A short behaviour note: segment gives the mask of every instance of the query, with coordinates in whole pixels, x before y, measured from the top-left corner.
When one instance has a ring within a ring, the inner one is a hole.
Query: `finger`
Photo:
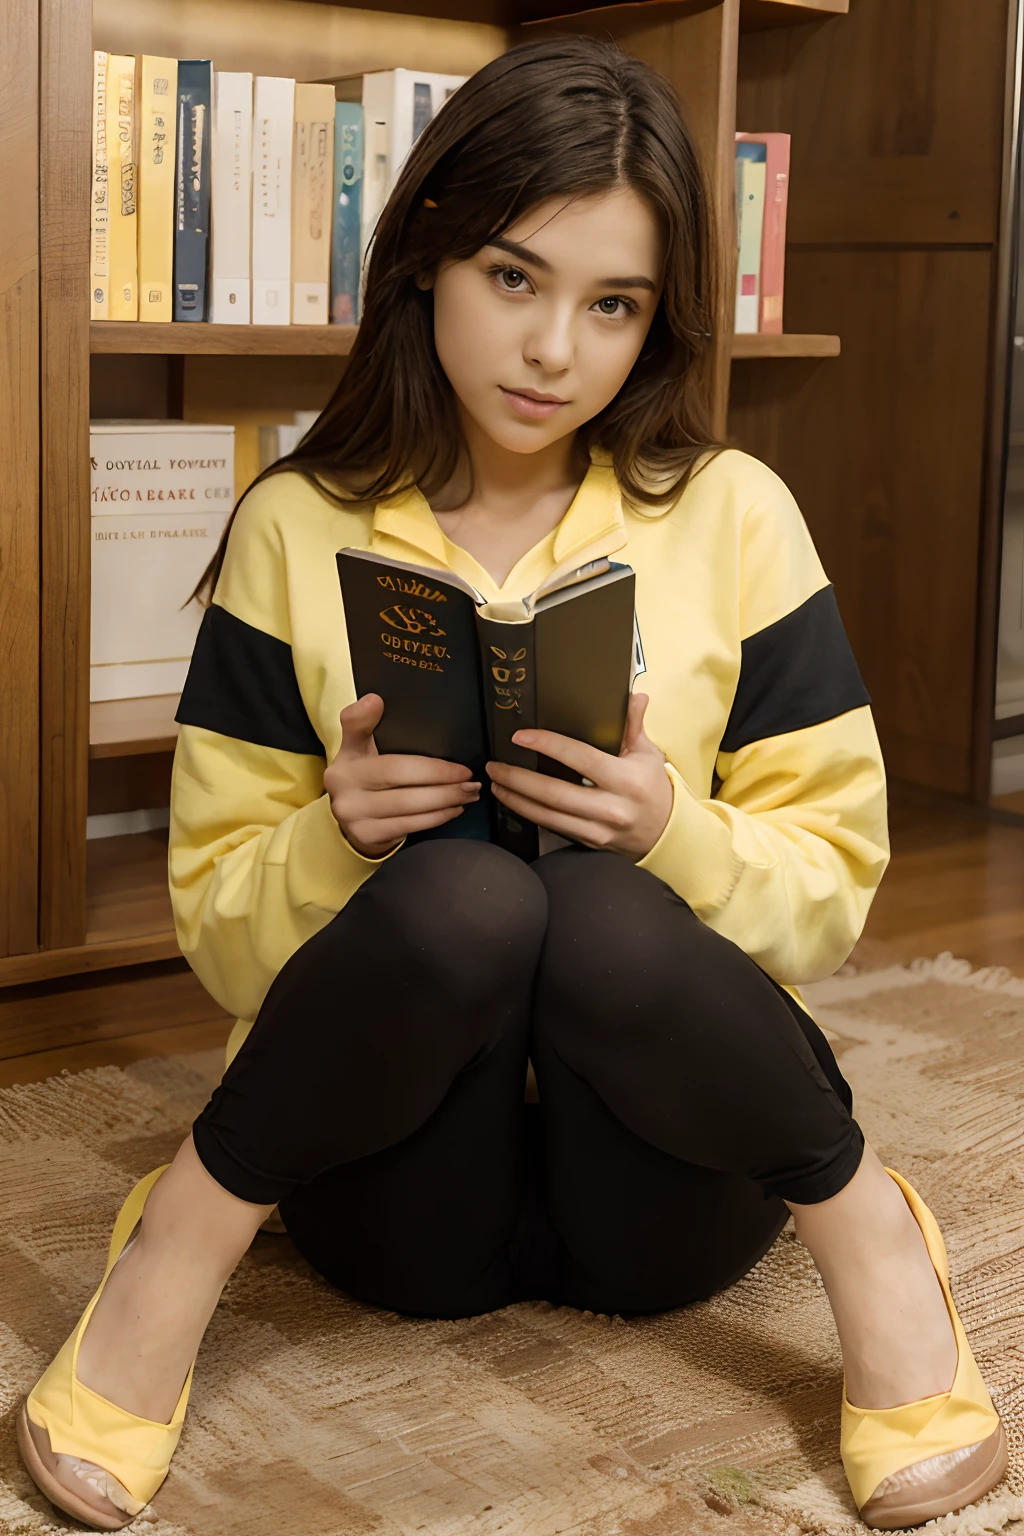
[[[456,807],[427,814],[396,817],[372,824],[374,844],[382,847],[418,832],[427,830],[447,823],[456,819],[463,814],[463,807]]]
[[[644,720],[650,697],[642,692],[630,695],[628,706],[627,717],[620,754],[624,756],[640,747],[645,736],[644,727]]]
[[[479,787],[471,789],[466,785],[435,786],[422,788],[406,787],[373,793],[357,803],[366,807],[364,815],[372,820],[391,819],[405,815],[419,815],[476,802],[479,798]]]
[[[608,765],[616,760],[608,754],[577,740],[547,730],[525,729],[515,733],[512,738],[514,744],[536,751],[569,767],[594,783],[600,783],[603,775],[607,774]]]
[[[601,819],[601,811],[610,809],[612,802],[618,803],[618,795],[593,786],[576,784],[531,770],[500,763],[488,763],[486,770],[493,784],[507,788],[527,799],[555,810],[596,820]]]
[[[495,788],[495,794],[497,799],[517,816],[574,841],[596,848],[609,846],[610,829],[588,818],[562,813],[537,804],[505,788]]]
[[[342,741],[340,752],[346,755],[376,755],[376,749],[373,739],[373,732],[379,724],[384,712],[384,703],[379,695],[371,693],[365,695],[341,711]]]
[[[471,770],[465,766],[444,760],[413,755],[397,754],[385,754],[378,756],[368,773],[369,787],[379,790],[409,786],[442,785],[473,780]]]

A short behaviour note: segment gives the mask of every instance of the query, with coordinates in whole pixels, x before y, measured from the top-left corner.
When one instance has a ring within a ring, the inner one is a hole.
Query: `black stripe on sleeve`
[[[295,674],[290,645],[248,624],[214,602],[205,612],[176,716],[177,723],[198,726],[229,737],[278,750],[323,757],[325,751],[309,719]]]
[[[720,749],[730,754],[756,741],[813,726],[870,703],[839,614],[831,584],[812,595],[800,607],[742,642],[741,669],[733,704]]]

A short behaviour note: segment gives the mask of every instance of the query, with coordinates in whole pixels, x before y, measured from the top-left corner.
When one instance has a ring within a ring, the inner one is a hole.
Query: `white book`
[[[737,144],[735,164],[738,256],[734,330],[737,334],[758,333],[759,326],[761,257],[766,181],[765,145],[759,143]]]
[[[251,73],[217,71],[214,76],[211,196],[211,323],[250,323],[251,313],[250,250],[252,224],[252,161],[253,77]]]
[[[252,321],[256,324],[289,324],[291,317],[291,212],[292,152],[295,80],[287,78],[256,76],[254,83],[253,146],[252,269]]]
[[[94,701],[178,693],[183,685],[202,614],[200,603],[187,601],[217,547],[234,502],[234,428],[230,426],[142,420],[90,422],[92,579],[90,699]]]
[[[364,112],[364,174],[363,179],[361,247],[364,255],[377,222],[416,138],[449,97],[465,82],[466,76],[400,69],[368,73],[363,76],[362,101]]]
[[[327,325],[329,317],[329,297],[333,190],[335,93],[331,84],[296,84],[295,92],[294,146],[292,200],[292,323]]]
[[[105,319],[109,317],[109,210],[108,157],[106,137],[106,99],[108,54],[104,51],[94,51],[93,58],[92,172],[90,235],[90,319]]]

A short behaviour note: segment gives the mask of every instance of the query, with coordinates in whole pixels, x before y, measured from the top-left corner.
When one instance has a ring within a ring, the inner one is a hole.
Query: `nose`
[[[524,340],[523,352],[524,360],[548,375],[562,374],[571,367],[574,356],[573,314],[570,306],[537,304],[530,306],[531,329]]]

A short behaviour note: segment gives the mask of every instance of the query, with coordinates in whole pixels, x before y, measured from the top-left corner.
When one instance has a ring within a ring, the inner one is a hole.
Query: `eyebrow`
[[[551,263],[525,246],[499,236],[487,241],[489,247],[499,249],[515,257],[522,262],[531,264],[545,272],[553,272]],[[656,284],[648,277],[641,275],[622,277],[610,277],[598,280],[597,286],[617,289],[628,288],[648,290],[653,293],[657,291]]]

